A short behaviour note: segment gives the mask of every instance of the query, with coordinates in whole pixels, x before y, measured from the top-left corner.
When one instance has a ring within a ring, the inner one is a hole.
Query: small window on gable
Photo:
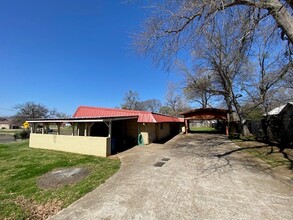
[[[162,131],[163,127],[163,123],[160,123],[160,128]]]

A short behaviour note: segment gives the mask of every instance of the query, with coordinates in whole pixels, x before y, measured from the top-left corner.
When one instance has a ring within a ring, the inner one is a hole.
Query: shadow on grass
[[[261,146],[248,147],[244,147],[236,149],[226,152],[222,154],[220,154],[214,155],[219,158],[220,158],[231,154],[236,152],[245,150],[250,149],[257,149],[267,147],[266,145],[259,145]]]
[[[207,130],[202,130],[194,131],[190,130],[189,133],[193,133],[197,134],[195,133],[202,134],[223,134],[225,133],[221,132],[214,130],[209,131]]]
[[[293,161],[289,156],[289,154],[285,153],[287,152],[281,151],[279,152],[282,153],[283,157],[289,161],[290,165],[289,164],[289,169],[293,171]]]
[[[275,145],[268,144],[266,145],[261,145],[250,147],[252,146],[246,147],[239,147],[241,148],[231,150],[226,152],[222,154],[220,154],[214,155],[219,158],[227,156],[232,154],[236,152],[239,152],[247,150],[256,149],[266,148],[271,147],[271,149],[270,151],[266,153],[266,155],[270,155],[278,153],[282,154],[283,158],[289,162],[289,164],[288,168],[291,170],[293,170],[293,162],[292,155],[291,155],[287,153],[279,147]],[[273,150],[274,146],[278,148],[280,150],[276,151]],[[275,160],[272,158],[266,158],[269,160]]]

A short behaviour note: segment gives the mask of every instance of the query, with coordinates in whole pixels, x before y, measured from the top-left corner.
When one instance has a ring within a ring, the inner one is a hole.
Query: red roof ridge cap
[[[153,113],[149,111],[137,110],[124,109],[116,108],[102,107],[86,106],[82,106],[84,105],[80,106],[79,106],[76,111],[76,113],[79,109],[84,108],[96,109],[100,109],[114,111],[128,112],[139,113]]]
[[[180,117],[168,115],[160,113],[150,112],[153,114],[160,115],[173,118],[182,118],[184,117]]]

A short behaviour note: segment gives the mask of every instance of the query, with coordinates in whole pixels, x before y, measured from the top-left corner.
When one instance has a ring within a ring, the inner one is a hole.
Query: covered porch
[[[123,150],[127,147],[136,145],[137,133],[138,132],[137,117],[108,117],[106,118],[76,118],[54,119],[44,119],[28,120],[31,129],[30,142],[30,147],[68,152],[105,157],[112,154]],[[71,125],[66,134],[63,134],[61,127],[65,124]],[[50,127],[55,126],[54,132]]]

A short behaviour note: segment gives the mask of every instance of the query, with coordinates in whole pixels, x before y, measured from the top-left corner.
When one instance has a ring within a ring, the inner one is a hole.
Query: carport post
[[[111,137],[112,129],[112,121],[110,121],[109,124],[109,130],[108,137]]]
[[[189,131],[189,124],[188,119],[184,119],[185,125],[185,133],[186,135]]]

